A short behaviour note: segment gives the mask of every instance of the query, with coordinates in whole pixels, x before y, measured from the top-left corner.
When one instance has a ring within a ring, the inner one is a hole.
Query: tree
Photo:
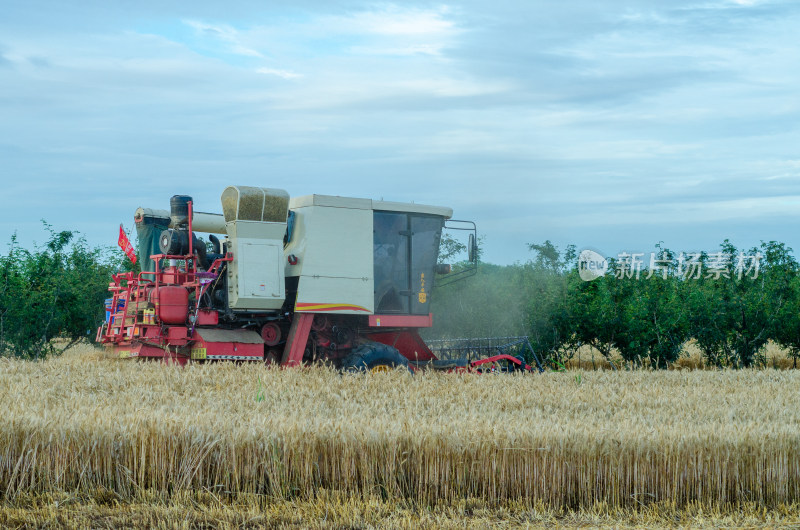
[[[575,246],[568,246],[563,253],[547,239],[543,244],[528,244],[529,250],[535,252],[535,257],[522,266],[521,271],[524,280],[521,291],[525,293],[527,302],[526,317],[530,341],[536,351],[542,353],[546,360],[557,366],[567,361],[575,353],[574,333],[570,316],[568,295],[568,267],[575,261]]]
[[[688,333],[696,342],[707,364],[715,367],[729,366],[732,362],[733,353],[729,347],[728,336],[729,317],[727,304],[720,286],[712,276],[708,277],[701,273],[697,278],[694,274],[681,278],[679,288],[684,292],[683,296],[687,306],[687,319]],[[701,271],[707,269],[708,257],[707,253],[701,253],[698,260]]]
[[[772,241],[753,248],[746,252],[739,250],[726,239],[720,247],[720,252],[703,256],[704,269],[709,272],[695,281],[685,283],[689,310],[689,334],[695,338],[709,365],[747,367],[764,362],[763,349],[771,338],[791,351],[800,351],[794,344],[800,345],[797,328],[800,305],[797,278],[798,266],[789,249],[784,244]]]
[[[465,338],[520,335],[525,333],[525,293],[519,287],[522,280],[519,265],[501,266],[490,264],[481,264],[475,276],[440,287],[436,287],[431,299],[434,327],[423,332],[424,336],[429,339],[448,338]]]
[[[611,258],[609,270],[606,275],[591,281],[583,281],[575,271],[570,274],[567,301],[570,325],[575,334],[574,339],[577,344],[589,344],[600,352],[606,359],[610,358],[612,351],[616,348],[621,338],[623,322],[623,312],[633,287],[633,282],[619,280],[615,277],[616,261]]]
[[[636,357],[646,357],[652,366],[659,368],[666,368],[678,359],[684,343],[689,339],[685,308],[680,292],[677,288],[677,279],[673,276],[665,277],[654,275],[638,284],[635,295],[629,299],[629,303],[626,308],[626,334],[630,341],[620,343],[620,351],[624,359],[631,361]]]
[[[731,266],[731,275],[719,283],[723,290],[722,299],[728,304],[727,313],[730,324],[728,328],[728,344],[734,355],[737,366],[751,367],[768,341],[772,317],[770,313],[771,301],[766,287],[767,279],[764,274],[754,277],[750,275],[738,275]],[[726,239],[722,246],[723,253],[735,258],[739,254],[736,248]],[[757,247],[750,250],[750,255],[756,255],[758,251]],[[781,274],[778,270],[773,274]]]
[[[92,339],[103,318],[103,302],[106,297],[110,273],[120,268],[122,260],[113,257],[107,248],[89,248],[84,239],[75,237],[77,233],[70,231],[55,232],[46,222],[45,227],[50,236],[48,242],[31,250],[23,249],[13,235],[7,255],[0,257],[0,353],[30,358],[42,358],[49,354],[59,353],[81,340]]]
[[[503,334],[527,334],[536,350],[554,365],[565,362],[581,345],[590,344],[606,357],[616,350],[629,362],[647,361],[651,366],[663,368],[678,359],[686,340],[695,339],[709,365],[745,367],[764,362],[764,347],[770,339],[788,350],[795,361],[800,355],[800,270],[790,248],[781,243],[770,241],[743,253],[725,239],[718,252],[678,257],[669,250],[656,245],[657,266],[652,270],[643,269],[638,276],[625,274],[624,265],[610,258],[608,273],[591,281],[582,281],[576,267],[574,246],[562,253],[551,241],[527,246],[535,255],[525,263],[502,266],[482,264],[477,277],[439,291],[434,306],[440,336],[476,337]]]
[[[768,325],[767,335],[775,341],[780,346],[789,350],[789,356],[793,358],[795,367],[797,367],[797,359],[800,354],[800,277],[798,273],[798,263],[792,255],[792,249],[781,243],[774,241],[762,242],[760,247],[764,258],[764,264],[759,272],[763,274],[763,284],[768,302],[767,312],[771,318]]]
[[[467,246],[463,243],[452,237],[449,233],[443,232],[440,240],[438,256],[438,263],[442,264],[449,263],[467,251]]]

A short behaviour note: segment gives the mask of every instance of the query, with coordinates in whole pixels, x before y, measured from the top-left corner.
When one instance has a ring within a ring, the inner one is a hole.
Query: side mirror
[[[437,286],[441,286],[448,285],[477,274],[479,255],[480,253],[477,238],[477,232],[475,223],[471,221],[448,219],[443,227],[444,229],[453,230],[469,231],[468,240],[466,245],[454,238],[450,237],[445,246],[449,256],[461,254],[463,257],[463,251],[466,250],[468,262],[461,262],[457,271],[450,270],[448,275],[443,276],[445,268],[450,268],[450,265],[440,265],[441,269],[436,269],[440,276],[437,276]]]
[[[474,234],[469,234],[468,247],[468,261],[474,263],[477,259],[478,249]]]

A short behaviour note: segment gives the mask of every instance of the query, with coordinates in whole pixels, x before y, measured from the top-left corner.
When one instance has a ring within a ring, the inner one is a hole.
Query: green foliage
[[[80,340],[92,340],[104,316],[104,303],[111,272],[120,267],[121,259],[114,260],[109,249],[89,248],[84,238],[76,238],[76,232],[66,231],[57,232],[45,222],[45,228],[50,236],[47,244],[28,250],[19,245],[16,235],[12,236],[7,254],[0,256],[0,354],[42,359],[48,354],[59,353]]]
[[[568,277],[565,273],[569,262],[574,260],[575,252],[574,247],[568,247],[564,255],[548,240],[541,244],[530,244],[528,248],[536,253],[535,258],[527,262],[522,268],[525,286],[519,291],[525,295],[526,315],[526,322],[531,343],[535,350],[542,353],[549,365],[564,364],[574,353],[575,349],[570,347],[573,334],[570,323],[569,301],[567,295]]]
[[[547,363],[553,367],[567,360],[573,351],[563,346],[570,337],[567,300],[565,296],[567,287],[566,268],[575,259],[575,249],[571,247],[563,254],[548,241],[543,244],[529,246],[536,254],[536,260],[504,266],[481,263],[476,276],[436,289],[432,299],[432,311],[434,315],[434,328],[424,331],[425,338],[491,337],[528,335],[535,350],[543,354]],[[449,253],[449,246],[442,249]],[[453,268],[458,271],[459,263]]]
[[[746,276],[739,278],[732,270],[728,277],[724,276],[713,282],[713,291],[722,305],[723,312],[722,317],[726,332],[726,342],[724,348],[737,366],[751,366],[769,339],[769,330],[771,317],[769,313],[772,300],[769,299],[770,292],[766,287],[764,272],[756,279]],[[727,239],[722,246],[723,251],[735,257],[738,251]],[[775,268],[773,264],[765,264],[769,268]],[[752,249],[750,253],[755,253],[758,249]],[[778,274],[784,273],[776,270]]]
[[[536,253],[535,259],[527,264],[537,270],[545,270],[555,274],[564,272],[574,261],[577,256],[575,247],[572,245],[568,247],[563,255],[556,246],[553,245],[551,241],[547,240],[541,244],[528,244],[528,248]]]
[[[523,335],[526,331],[524,321],[525,316],[524,299],[519,293],[520,289],[525,288],[525,282],[520,270],[520,266],[500,266],[489,264],[481,264],[475,276],[435,289],[432,299],[432,312],[434,316],[434,328],[424,331],[425,338],[447,338],[470,337],[509,336]]]
[[[789,356],[793,358],[795,367],[797,367],[797,360],[800,355],[800,279],[796,266],[792,274],[787,276],[784,281],[773,286],[778,292],[772,295],[783,296],[783,302],[776,312],[770,335],[777,344],[788,350]]]
[[[779,345],[789,350],[789,355],[794,358],[796,366],[797,357],[800,353],[800,275],[798,274],[800,267],[791,253],[792,249],[779,242],[772,241],[761,244],[761,251],[765,258],[761,274],[763,274],[763,287],[767,302],[765,310],[769,319],[767,335]]]
[[[762,243],[760,247],[742,253],[726,239],[721,246],[721,252],[731,257],[731,261],[719,277],[704,276],[694,281],[685,281],[683,287],[686,293],[690,336],[695,338],[709,364],[716,366],[734,366],[745,367],[764,363],[763,349],[770,339],[787,348],[794,357],[800,350],[798,331],[800,310],[800,286],[797,281],[798,264],[791,254],[791,250],[782,243],[772,242]],[[747,274],[741,269],[740,256],[761,256],[757,273],[753,271]],[[707,264],[710,256],[703,256],[703,262]]]
[[[613,322],[615,327],[615,344],[623,359],[630,363],[647,364],[654,367],[664,368],[677,359],[688,336],[685,306],[679,284],[676,259],[672,252],[657,245],[655,253],[659,266],[640,273],[639,278],[625,273],[623,264],[615,262],[611,263],[610,274],[605,279],[616,283],[616,296],[613,300],[614,307],[602,308],[607,312],[618,311]]]
[[[501,266],[482,264],[477,277],[438,290],[433,297],[436,328],[429,335],[437,337],[471,337],[501,335],[528,335],[535,350],[553,368],[563,366],[582,345],[590,345],[607,358],[617,351],[629,365],[665,368],[677,360],[686,342],[694,338],[709,365],[743,367],[764,364],[763,349],[770,339],[786,349],[795,360],[800,356],[800,269],[790,248],[773,240],[742,253],[726,239],[716,254],[700,254],[700,275],[693,275],[682,258],[656,244],[656,267],[649,270],[646,262],[638,277],[612,258],[606,275],[589,282],[582,280],[578,274],[575,249],[569,246],[563,253],[549,241],[527,245],[534,254],[526,263]],[[758,268],[743,260],[758,255]]]
[[[454,238],[449,234],[443,231],[440,241],[438,257],[438,263],[443,264],[450,263],[460,256],[464,255],[467,250],[467,245]]]
[[[568,293],[568,326],[573,332],[571,340],[576,347],[586,344],[595,348],[606,358],[610,357],[613,349],[622,341],[625,304],[634,285],[630,282],[617,281],[613,276],[603,276],[591,282],[584,282],[579,276],[576,269],[569,273]]]
[[[553,369],[562,368],[580,346],[590,345],[607,358],[617,351],[628,364],[665,368],[677,359],[687,340],[694,339],[709,365],[743,367],[764,364],[763,348],[770,340],[787,349],[796,362],[800,352],[800,267],[787,246],[772,240],[742,253],[726,239],[716,254],[699,256],[702,274],[691,277],[675,253],[656,245],[659,268],[640,272],[640,277],[627,273],[623,263],[610,260],[608,274],[589,282],[580,279],[574,246],[562,251],[549,241],[527,245],[533,254],[527,262],[503,266],[482,263],[475,276],[437,289],[432,297],[434,328],[424,331],[425,338],[489,337],[527,335],[538,355]],[[13,235],[6,255],[0,255],[0,354],[37,358],[62,351],[79,340],[92,340],[101,320],[111,272],[137,269],[122,253],[110,248],[91,248],[72,231],[56,231],[45,223],[50,240],[31,250],[22,247]],[[465,245],[445,235],[442,239],[440,263],[457,259],[465,253]],[[741,256],[760,256],[757,271],[743,271]],[[454,272],[468,266],[464,261],[453,263]]]

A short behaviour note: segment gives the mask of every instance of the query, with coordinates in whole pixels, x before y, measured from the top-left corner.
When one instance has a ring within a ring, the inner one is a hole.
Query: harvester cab
[[[114,274],[106,322],[98,331],[98,339],[122,357],[154,358],[179,363],[216,360],[263,361],[289,366],[320,361],[343,369],[379,369],[402,366],[413,371],[421,367],[468,370],[476,361],[440,361],[422,339],[417,329],[432,326],[431,296],[435,283],[451,271],[449,266],[436,264],[442,231],[448,221],[455,229],[468,231],[471,264],[451,274],[453,278],[472,272],[476,263],[474,222],[453,221],[451,208],[320,195],[291,198],[284,190],[231,185],[221,193],[222,215],[195,211],[191,196],[172,196],[169,210],[139,208],[135,215],[142,272]],[[502,354],[494,362],[502,359],[520,368],[527,367],[518,357]],[[208,245],[197,233],[208,234]]]

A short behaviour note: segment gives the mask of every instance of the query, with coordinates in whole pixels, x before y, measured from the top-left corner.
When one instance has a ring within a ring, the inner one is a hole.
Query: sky
[[[92,244],[115,245],[120,222],[130,231],[137,206],[168,209],[171,194],[193,195],[198,210],[220,212],[219,195],[228,184],[283,188],[293,196],[315,193],[450,206],[455,218],[476,221],[488,262],[507,264],[532,258],[527,244],[550,240],[560,247],[572,244],[613,256],[621,252],[650,251],[659,242],[676,251],[715,251],[726,237],[742,248],[777,239],[800,251],[800,2],[761,0],[469,1],[456,3],[329,1],[160,2],[0,0],[0,247],[15,233],[23,246],[46,241],[42,218],[58,230],[77,230]]]

